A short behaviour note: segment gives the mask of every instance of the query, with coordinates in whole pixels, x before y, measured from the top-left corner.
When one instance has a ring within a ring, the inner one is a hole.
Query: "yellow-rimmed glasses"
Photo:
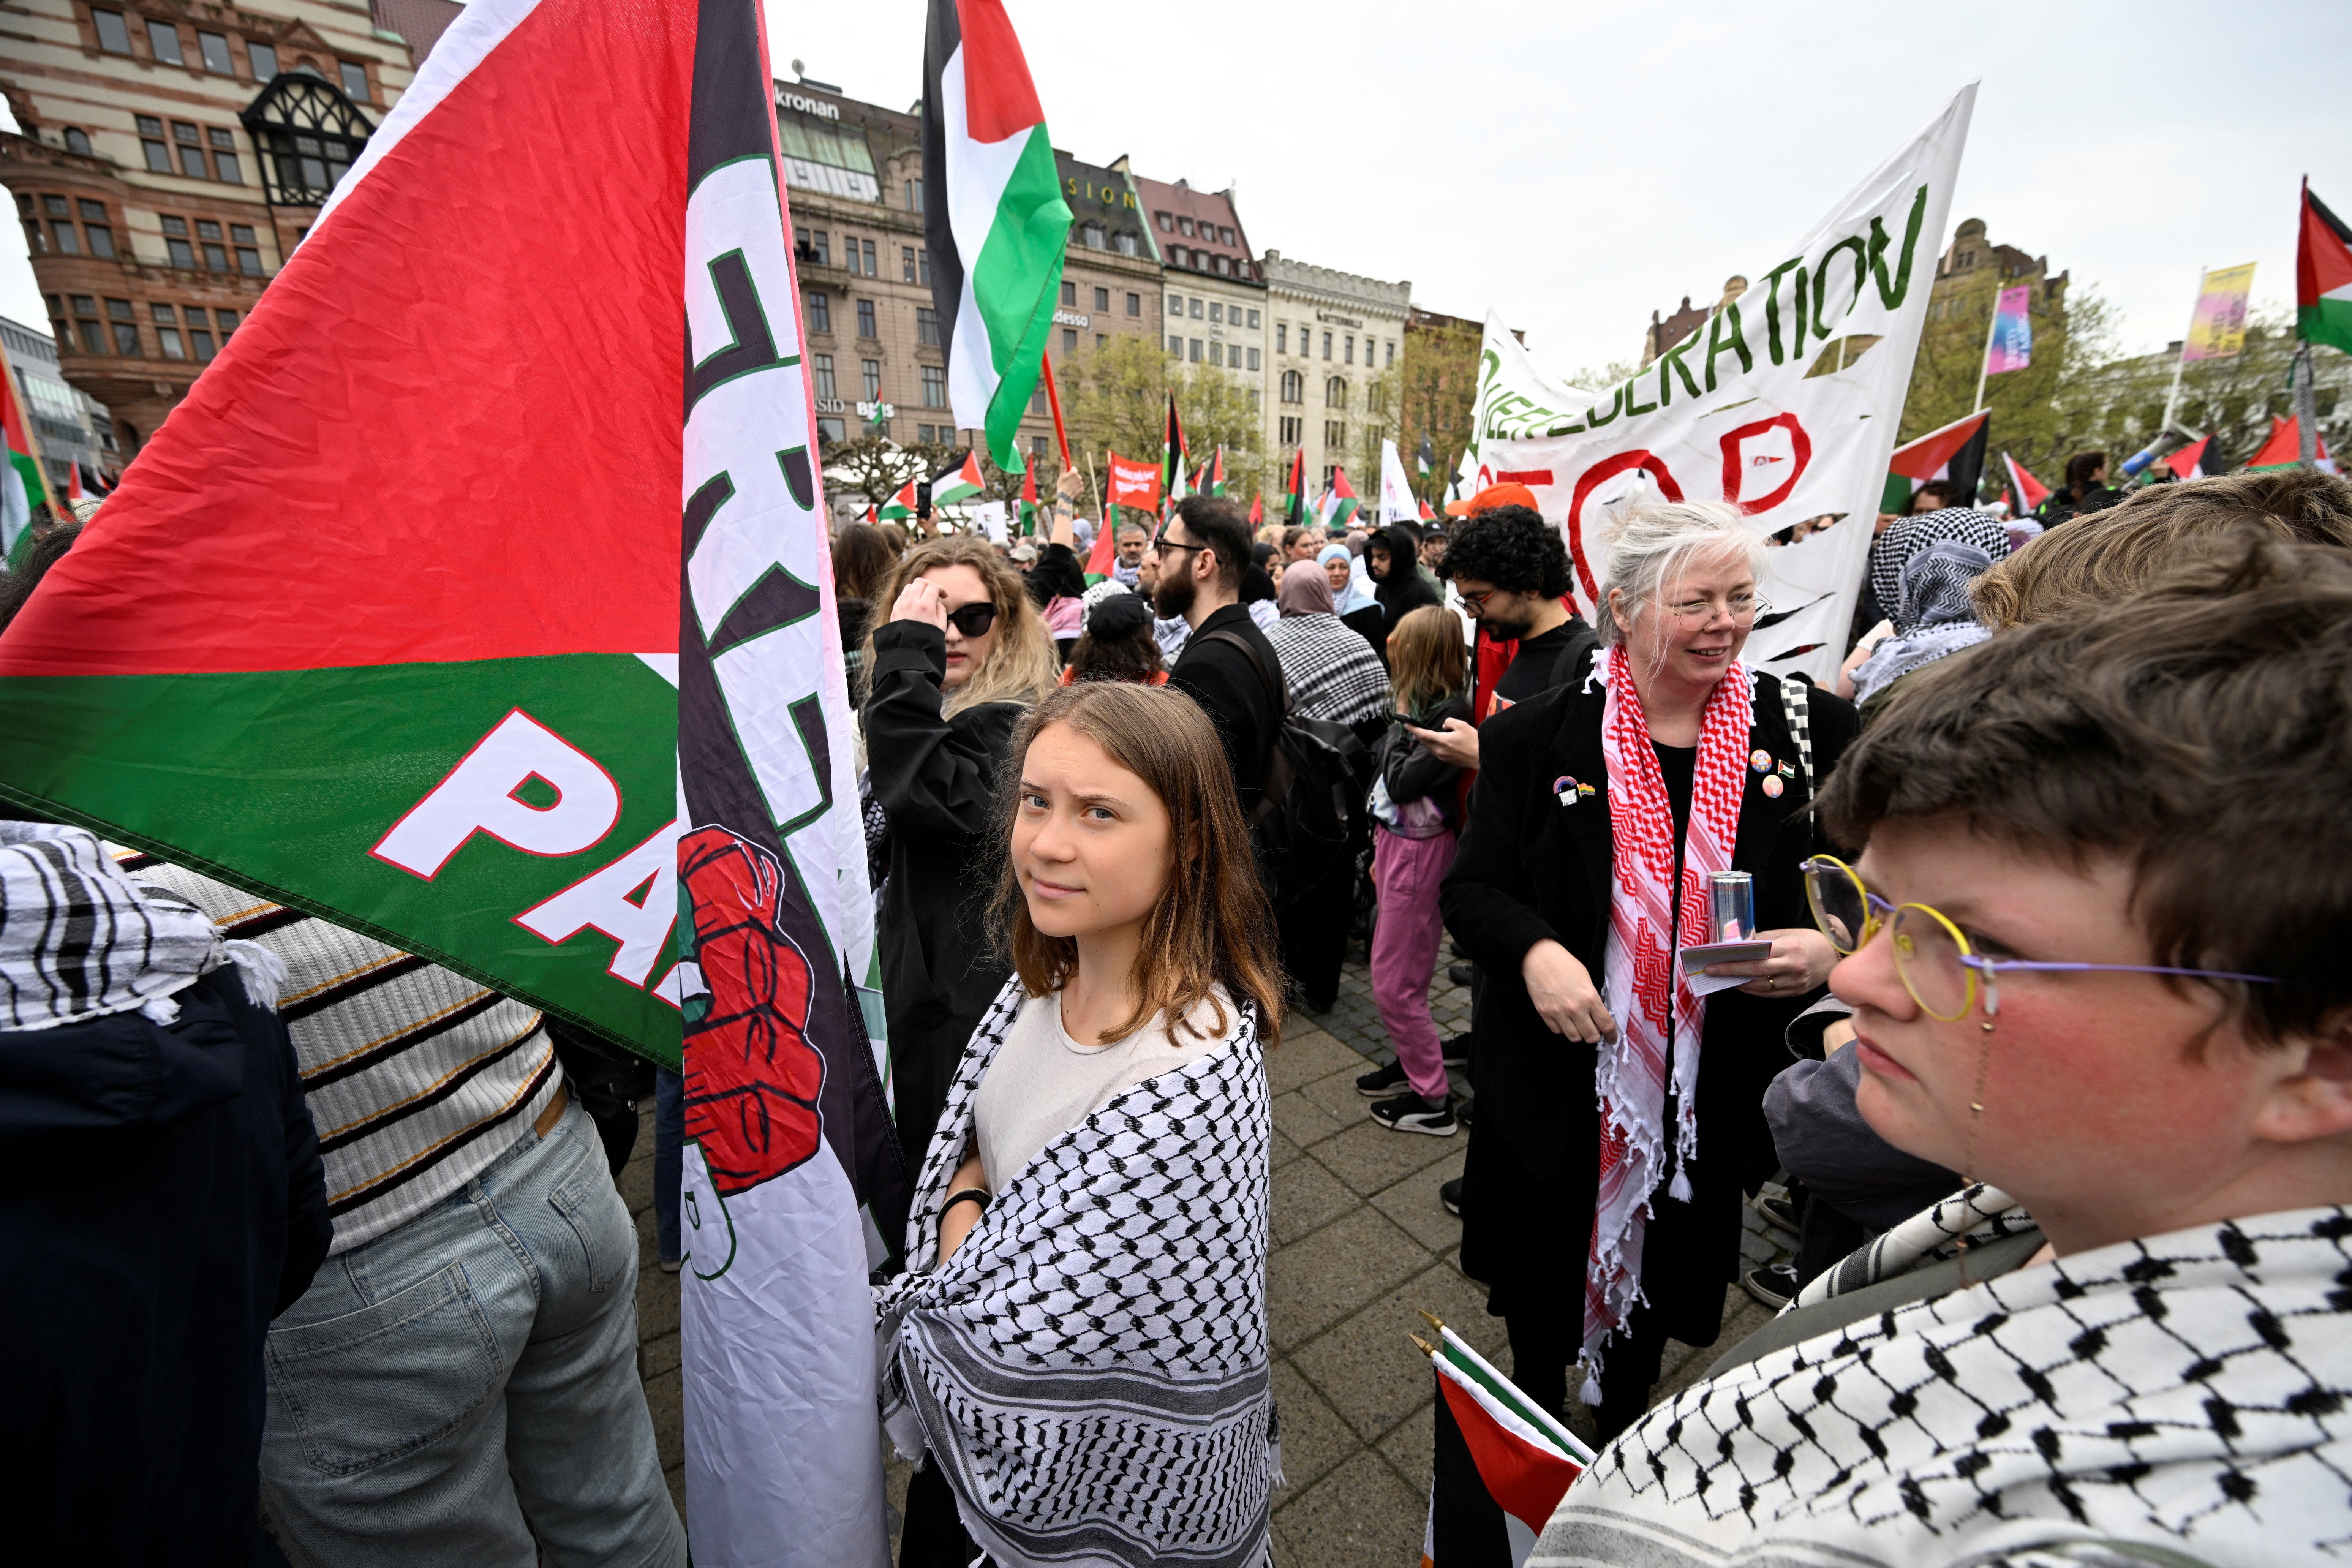
[[[2267,984],[2277,983],[2277,977],[2165,966],[1992,959],[1974,952],[1965,934],[1945,914],[1921,903],[1895,905],[1869,891],[1853,867],[1832,857],[1817,856],[1802,864],[1810,902],[1818,926],[1841,955],[1851,955],[1873,940],[1882,926],[1891,929],[1896,971],[1906,988],[1923,1011],[1940,1021],[1952,1022],[1966,1016],[1976,1004],[1980,984],[1986,1017],[1996,1017],[1999,1011],[1998,975],[2000,971],[2074,972],[2110,971]]]

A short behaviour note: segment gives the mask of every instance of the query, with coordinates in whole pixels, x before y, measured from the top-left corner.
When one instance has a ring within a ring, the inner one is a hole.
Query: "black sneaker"
[[[1440,1203],[1446,1212],[1457,1217],[1461,1215],[1461,1202],[1465,1181],[1461,1177],[1444,1182],[1439,1190]]]
[[[1456,963],[1449,965],[1447,971],[1448,977],[1452,984],[1457,986],[1467,987],[1471,985],[1473,979],[1473,972],[1472,965],[1466,963]]]
[[[1457,1119],[1465,1128],[1472,1124],[1475,1103],[1475,1100],[1464,1099],[1456,1102],[1455,1109]]]
[[[1789,1199],[1780,1197],[1760,1196],[1755,1202],[1753,1206],[1768,1224],[1793,1237],[1801,1237],[1801,1229],[1797,1214]]]
[[[1370,1099],[1385,1100],[1409,1088],[1409,1076],[1400,1061],[1389,1065],[1357,1078],[1354,1082],[1358,1092]]]
[[[1432,1101],[1410,1092],[1375,1104],[1370,1112],[1375,1121],[1393,1131],[1417,1132],[1444,1137],[1454,1136],[1459,1125],[1450,1100]]]
[[[1467,1031],[1447,1037],[1442,1044],[1443,1065],[1448,1068],[1465,1068],[1468,1065],[1471,1036]]]
[[[1799,1289],[1795,1269],[1789,1264],[1774,1264],[1749,1270],[1741,1280],[1742,1286],[1753,1299],[1777,1311],[1786,1307]]]

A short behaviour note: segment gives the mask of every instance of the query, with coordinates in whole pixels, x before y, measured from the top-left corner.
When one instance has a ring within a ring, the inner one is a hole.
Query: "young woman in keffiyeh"
[[[1737,1258],[1740,1192],[1776,1166],[1760,1109],[1764,1089],[1786,1059],[1780,1033],[1823,982],[1834,955],[1806,915],[1801,863],[1817,847],[1807,802],[1858,727],[1849,704],[1742,666],[1738,655],[1761,607],[1755,587],[1762,542],[1733,507],[1676,503],[1630,513],[1612,545],[1598,621],[1607,643],[1591,678],[1517,705],[1481,729],[1481,771],[1441,906],[1457,947],[1486,973],[1474,1023],[1476,1105],[1463,1199],[1465,1270],[1490,1286],[1489,1310],[1507,1319],[1519,1387],[1555,1412],[1577,1385],[1607,1438],[1643,1409],[1667,1338],[1712,1343]],[[1707,941],[1710,871],[1750,872],[1759,935],[1773,941],[1769,960],[1734,968],[1739,984],[1704,996],[1679,973],[1675,952]]]
[[[965,1568],[982,1552],[1000,1568],[1051,1563],[1259,1568],[1268,1554],[1271,1489],[1279,1475],[1264,1301],[1271,1119],[1261,1051],[1277,1037],[1281,988],[1271,921],[1219,739],[1203,712],[1181,693],[1125,682],[1079,682],[1045,699],[1013,736],[994,921],[1014,973],[964,1054],[925,1161],[906,1240],[908,1270],[877,1289],[886,1423],[902,1454],[928,1456],[909,1491],[900,1568]]]
[[[2352,823],[2341,802],[2352,764],[2352,567],[2341,550],[2258,542],[2225,578],[2187,573],[2107,608],[2008,632],[1910,680],[1829,782],[1822,809],[1832,832],[1866,848],[1852,866],[1818,858],[1810,871],[1822,928],[1847,952],[1832,983],[1854,1009],[1861,1113],[1895,1145],[1977,1180],[1816,1280],[1782,1317],[1620,1438],[1564,1497],[1530,1563],[1745,1568],[1795,1563],[1938,1568],[2167,1563],[2231,1568],[2345,1562],[2352,1553]]]

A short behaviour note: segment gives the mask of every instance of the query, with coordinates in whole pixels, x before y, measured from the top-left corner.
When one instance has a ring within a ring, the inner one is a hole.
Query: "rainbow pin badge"
[[[1553,786],[1554,794],[1562,806],[1573,805],[1581,797],[1593,795],[1596,792],[1594,786],[1581,783],[1568,775],[1561,775],[1555,780]]]

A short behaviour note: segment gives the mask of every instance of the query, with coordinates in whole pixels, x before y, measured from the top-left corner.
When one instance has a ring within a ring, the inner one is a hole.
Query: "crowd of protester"
[[[2339,792],[2352,745],[2352,485],[2300,469],[2116,490],[2092,452],[2032,521],[1998,518],[1932,480],[1876,528],[1849,654],[1826,685],[1744,662],[1772,556],[1835,517],[1763,537],[1734,506],[1650,501],[1616,518],[1587,618],[1559,529],[1506,484],[1431,522],[1261,530],[1211,496],[1117,526],[1108,572],[1089,578],[1066,483],[1036,537],[846,523],[831,563],[859,745],[895,1115],[915,1212],[876,1287],[887,1425],[918,1470],[899,1561],[1153,1560],[1160,1541],[1207,1560],[1255,1560],[1280,1467],[1263,1305],[1270,1119],[1262,1060],[1291,1019],[1333,1007],[1349,943],[1360,941],[1393,1058],[1357,1079],[1379,1127],[1468,1141],[1465,1173],[1442,1193],[1528,1399],[1606,1445],[1542,1539],[1564,1561],[2017,1563],[2059,1549],[2217,1564],[2314,1559],[2344,1538],[2352,1179],[2352,1005],[2337,955],[2352,925]],[[69,825],[0,822],[0,1213],[20,1398],[1,1450],[32,1561],[684,1563],[635,1365],[635,1238],[611,1180],[654,1096],[658,1258],[676,1269],[681,1097],[473,981]],[[1734,1283],[1781,1314],[1654,1408],[1666,1341],[1715,1346]],[[1745,877],[1749,952],[1686,974],[1720,874]],[[1071,1412],[1044,1368],[1076,1356],[1123,1369],[1117,1418]],[[1467,1034],[1441,1037],[1429,992],[1449,961],[1474,997]],[[1792,1263],[1745,1268],[1741,1205],[1789,1234]],[[73,538],[49,534],[0,586],[4,618]],[[1020,1354],[990,1360],[962,1331],[1019,1324]],[[113,937],[61,940],[64,910]]]

